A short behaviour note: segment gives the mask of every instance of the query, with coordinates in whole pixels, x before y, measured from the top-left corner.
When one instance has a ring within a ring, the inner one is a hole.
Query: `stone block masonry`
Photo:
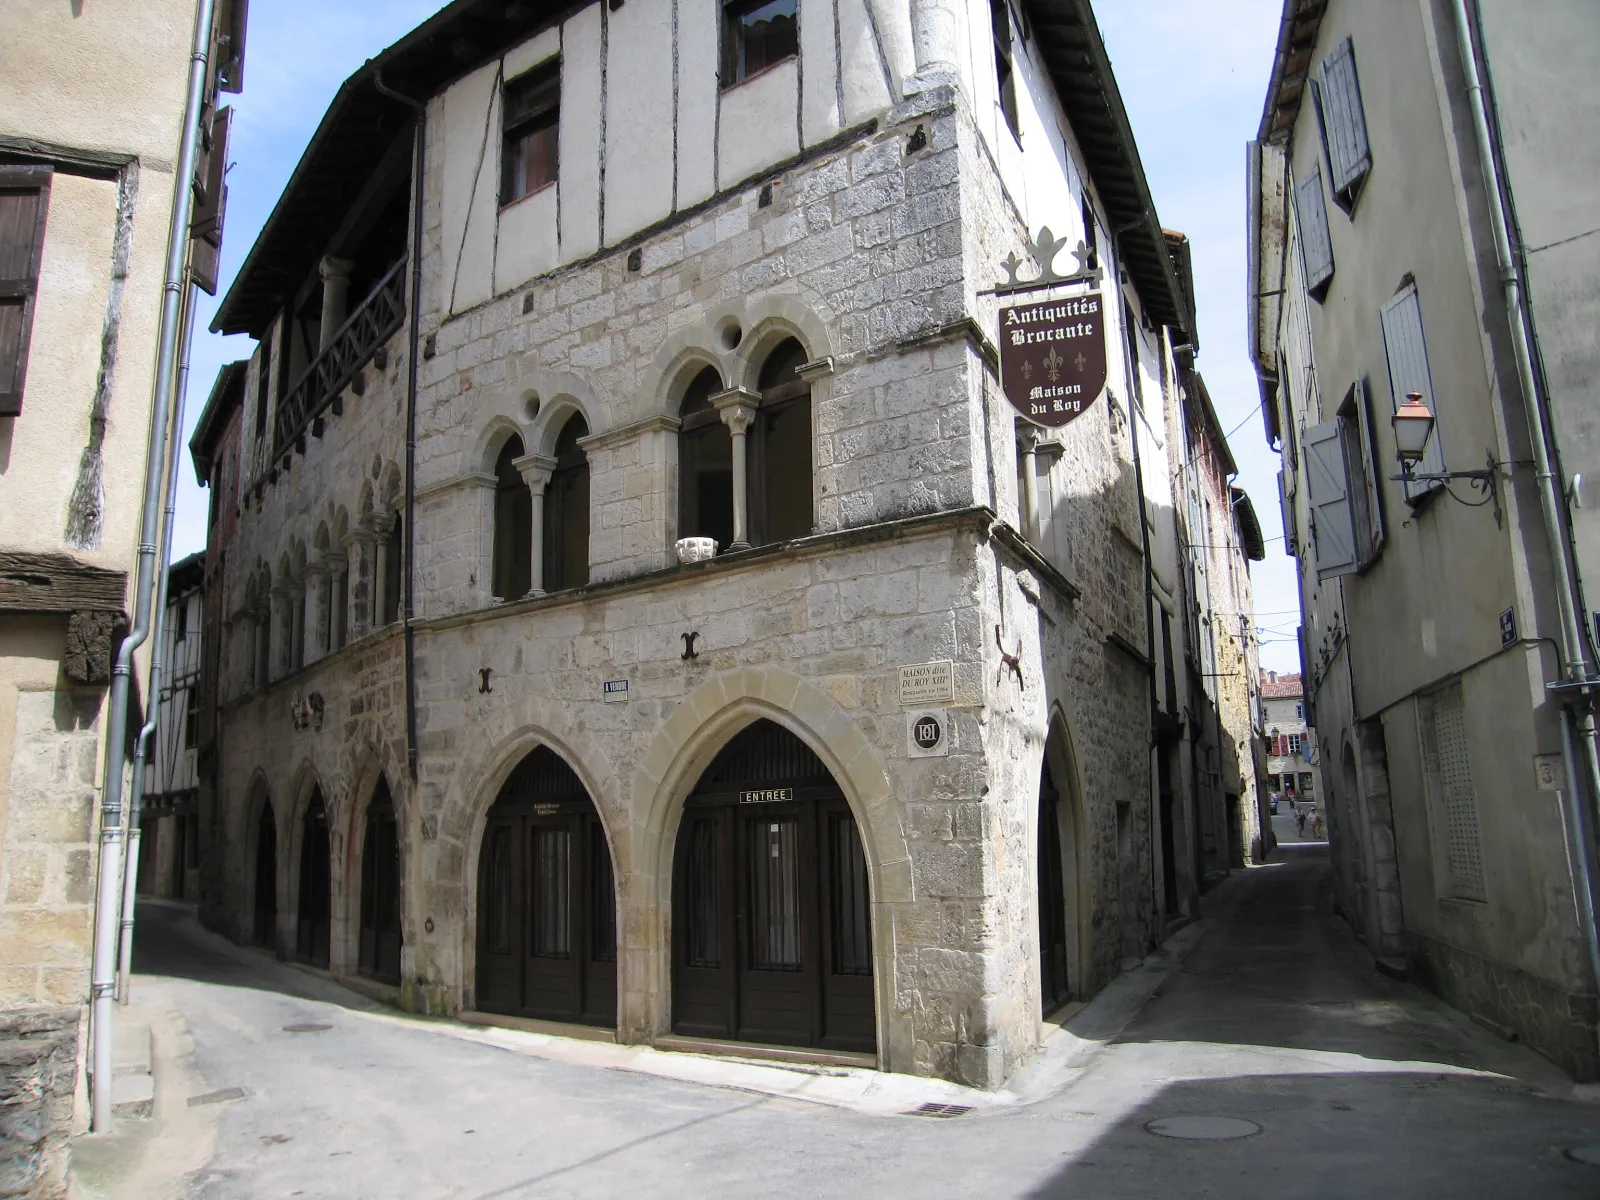
[[[30,1006],[0,1013],[0,1196],[9,1200],[54,1200],[67,1194],[66,1177],[78,1049],[80,1007],[74,1006]]]

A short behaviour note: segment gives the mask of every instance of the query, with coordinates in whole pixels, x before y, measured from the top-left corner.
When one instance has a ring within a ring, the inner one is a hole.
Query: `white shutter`
[[[1372,420],[1369,391],[1364,377],[1355,384],[1355,403],[1357,415],[1357,427],[1355,431],[1359,439],[1363,481],[1367,496],[1367,530],[1357,530],[1357,536],[1363,540],[1361,558],[1363,566],[1377,556],[1384,546],[1385,536],[1381,498],[1382,492],[1381,477],[1377,472],[1378,460]]]
[[[1436,420],[1417,470],[1422,473],[1443,473],[1446,468],[1442,449],[1441,432],[1443,417],[1438,408],[1432,388],[1417,289],[1414,282],[1409,282],[1381,308],[1380,317],[1387,358],[1393,409],[1398,409],[1410,392],[1418,392]],[[1444,485],[1439,481],[1404,484],[1406,499],[1411,502]]]
[[[1351,40],[1347,39],[1323,60],[1320,72],[1320,86],[1316,89],[1330,169],[1330,185],[1347,209],[1353,203],[1355,192],[1371,165],[1370,147]]]
[[[1304,436],[1303,451],[1311,519],[1311,539],[1315,565],[1319,580],[1354,572],[1358,567],[1340,422],[1336,419],[1307,429]]]
[[[1471,775],[1462,686],[1457,683],[1421,701],[1420,724],[1425,773],[1439,823],[1443,824],[1444,846],[1450,895],[1479,901],[1486,900],[1480,830]]]
[[[1306,289],[1314,298],[1320,299],[1334,273],[1334,263],[1330,232],[1319,167],[1295,184],[1295,209]]]

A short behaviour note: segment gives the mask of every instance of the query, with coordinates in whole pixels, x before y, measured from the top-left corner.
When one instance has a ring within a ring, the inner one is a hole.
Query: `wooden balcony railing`
[[[297,449],[303,452],[305,432],[337,398],[391,336],[400,328],[405,318],[406,258],[395,263],[338,330],[329,345],[314,359],[280,403],[275,420],[275,459]]]

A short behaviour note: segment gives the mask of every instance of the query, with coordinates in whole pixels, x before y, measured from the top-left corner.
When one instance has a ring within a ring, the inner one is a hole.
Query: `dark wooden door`
[[[267,805],[263,807],[257,826],[257,835],[253,941],[259,945],[273,947],[276,943],[277,905],[277,868],[275,819],[271,807]]]
[[[319,792],[313,798],[305,814],[302,837],[296,953],[299,958],[313,965],[327,967],[330,960],[331,930],[331,869],[328,825],[325,807]]]
[[[367,810],[362,856],[358,969],[363,974],[381,981],[398,984],[400,980],[400,955],[402,943],[400,893],[401,884],[397,821],[386,783],[382,783]]]
[[[1037,862],[1037,912],[1040,955],[1040,973],[1043,1013],[1049,1014],[1066,1001],[1070,993],[1068,973],[1068,931],[1058,804],[1059,800],[1046,766],[1042,772],[1039,803]]]
[[[478,940],[477,1005],[481,1010],[537,1018],[611,1026],[616,1022],[616,928],[614,880],[609,846],[597,813],[578,779],[550,751],[540,749],[514,772],[489,816],[480,857]]]
[[[674,882],[674,1028],[681,1033],[788,1045],[871,1051],[876,1046],[867,870],[857,827],[844,798],[810,750],[784,730],[763,721],[729,746],[689,801],[679,833]]]

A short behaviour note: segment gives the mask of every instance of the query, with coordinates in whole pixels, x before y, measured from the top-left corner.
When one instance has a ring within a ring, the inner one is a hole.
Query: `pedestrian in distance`
[[[1285,794],[1291,813],[1297,813],[1298,809],[1293,792]]]
[[[1303,838],[1305,835],[1305,830],[1307,815],[1304,811],[1296,810],[1295,816],[1298,828],[1299,836]]]

